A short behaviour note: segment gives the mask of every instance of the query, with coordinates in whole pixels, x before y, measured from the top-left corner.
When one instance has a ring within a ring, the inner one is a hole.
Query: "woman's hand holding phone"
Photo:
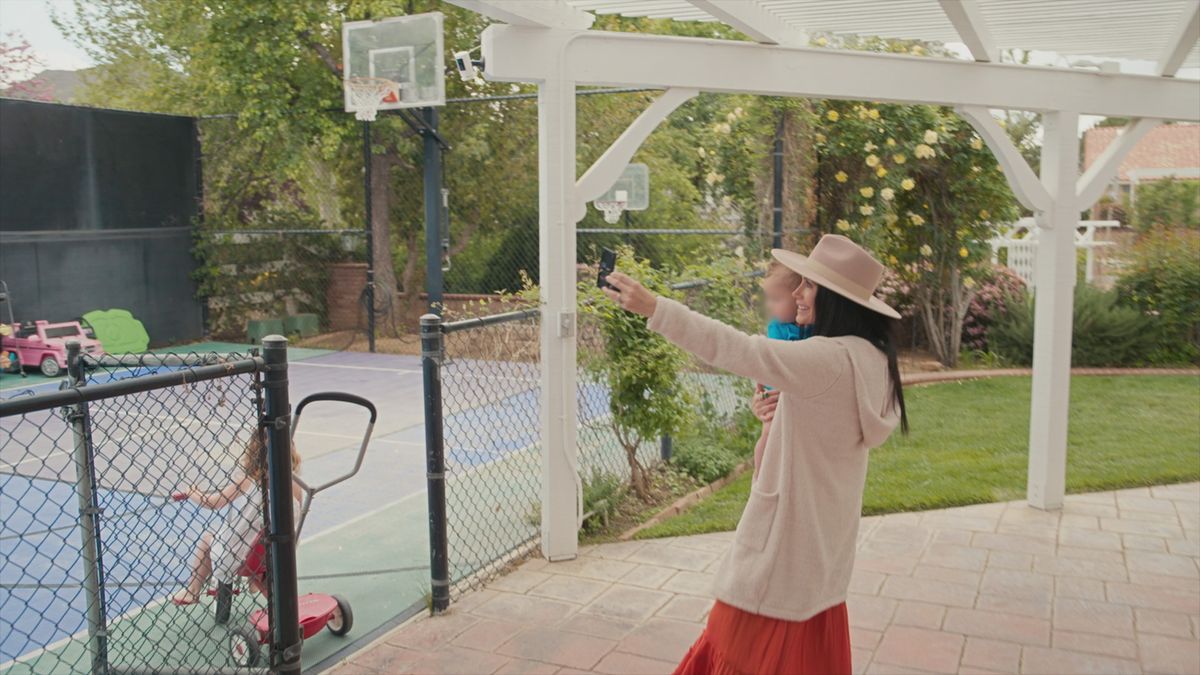
[[[606,276],[607,287],[603,288],[603,292],[623,309],[647,317],[653,316],[657,305],[657,296],[648,290],[637,281],[619,272],[614,271]]]

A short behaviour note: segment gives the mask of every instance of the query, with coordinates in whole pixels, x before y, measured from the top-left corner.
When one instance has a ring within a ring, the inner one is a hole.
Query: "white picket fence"
[[[990,240],[993,263],[999,263],[999,253],[1002,248],[1007,251],[1005,265],[1011,269],[1032,289],[1035,285],[1035,269],[1039,230],[1033,218],[1027,217],[1019,220],[1005,228],[1000,235]],[[1097,241],[1095,237],[1097,230],[1119,227],[1120,222],[1112,220],[1088,220],[1079,222],[1076,235],[1076,248],[1086,250],[1085,280],[1091,284],[1095,275],[1095,259],[1094,252],[1097,247],[1112,246],[1113,242]]]

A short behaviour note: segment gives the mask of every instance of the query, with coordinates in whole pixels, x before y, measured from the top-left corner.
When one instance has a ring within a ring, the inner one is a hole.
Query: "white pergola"
[[[1200,83],[1173,78],[1180,68],[1200,66],[1200,1],[1185,0],[449,0],[496,20],[481,36],[486,78],[497,81],[536,83],[539,91],[540,273],[543,313],[541,332],[542,550],[551,561],[576,555],[580,493],[577,467],[575,229],[588,203],[610,187],[643,141],[671,112],[700,91],[954,106],[994,152],[1018,200],[1036,214],[1040,242],[1027,494],[1030,505],[1043,510],[1062,507],[1065,481],[1076,225],[1080,213],[1098,198],[1126,155],[1149,130],[1166,120],[1200,121]],[[576,86],[661,87],[664,91],[581,177],[576,177]],[[807,47],[811,33],[856,34],[966,44],[974,61]],[[754,42],[595,31],[593,13],[722,22],[748,36]],[[1111,66],[1049,67],[997,63],[1001,49],[1044,50],[1091,60],[1111,58],[1154,60],[1156,75],[1123,74]],[[988,109],[1032,110],[1043,114],[1044,136],[1040,172],[1026,163]],[[1127,117],[1132,121],[1085,174],[1079,176],[1079,114]]]

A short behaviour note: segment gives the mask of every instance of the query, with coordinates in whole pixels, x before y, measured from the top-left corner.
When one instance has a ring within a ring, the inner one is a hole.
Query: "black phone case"
[[[600,261],[597,282],[598,288],[606,288],[611,287],[606,280],[608,275],[615,269],[616,259],[616,253],[609,249],[603,249]]]

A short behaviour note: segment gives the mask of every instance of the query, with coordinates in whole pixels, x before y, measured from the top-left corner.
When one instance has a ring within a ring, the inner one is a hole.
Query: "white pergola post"
[[[1050,197],[1050,207],[1036,216],[1037,224],[1041,229],[1035,272],[1035,323],[1027,495],[1029,505],[1045,510],[1061,508],[1064,496],[1069,402],[1074,285],[1076,276],[1075,234],[1080,206],[1076,193],[1079,153],[1077,131],[1079,114],[1072,112],[1053,112],[1043,116],[1044,136],[1041,160],[1041,180]]]
[[[541,545],[544,556],[550,561],[571,559],[576,556],[581,493],[577,468],[576,389],[576,248],[574,194],[576,170],[575,133],[576,111],[574,82],[558,74],[539,83],[539,248],[540,294],[542,314],[540,327],[541,367],[540,409],[542,470]]]

